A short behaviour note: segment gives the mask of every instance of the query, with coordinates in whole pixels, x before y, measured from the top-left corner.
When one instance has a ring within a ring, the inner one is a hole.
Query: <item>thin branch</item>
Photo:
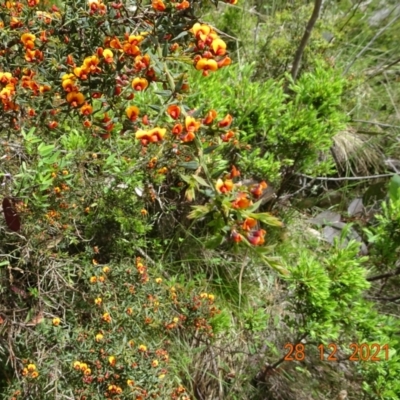
[[[395,301],[400,299],[400,296],[386,297],[378,297],[370,296],[365,298],[367,298],[367,299],[383,301]]]
[[[395,276],[400,274],[400,267],[399,267],[394,270],[390,272],[378,275],[373,276],[365,279],[368,281],[374,281],[390,277]]]
[[[377,179],[386,177],[390,177],[397,174],[394,173],[390,173],[377,175],[366,176],[354,177],[341,177],[337,178],[323,177],[314,177],[303,174],[297,173],[296,175],[310,179],[324,181],[337,181],[356,180]]]
[[[365,123],[367,124],[376,125],[385,128],[393,128],[400,129],[400,126],[387,124],[382,123],[378,122],[362,120],[352,120],[351,122]]]
[[[294,81],[296,80],[300,67],[303,54],[306,46],[310,38],[312,30],[319,16],[322,4],[322,0],[315,0],[313,12],[307,25],[299,46],[296,52],[291,72],[291,75]]]

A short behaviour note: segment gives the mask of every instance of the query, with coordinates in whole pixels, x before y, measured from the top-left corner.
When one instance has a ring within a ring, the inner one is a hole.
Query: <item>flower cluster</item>
[[[193,60],[196,70],[202,70],[204,77],[208,75],[210,71],[215,71],[223,67],[231,64],[231,59],[226,54],[226,44],[209,25],[197,23],[192,27],[191,31],[195,38],[196,42],[193,52],[196,54]]]
[[[23,368],[22,372],[22,376],[34,379],[38,377],[39,375],[35,364],[28,364],[27,367]]]

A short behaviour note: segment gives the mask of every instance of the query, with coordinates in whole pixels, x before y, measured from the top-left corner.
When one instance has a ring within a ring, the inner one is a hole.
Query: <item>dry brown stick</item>
[[[291,75],[294,81],[296,80],[300,67],[303,54],[306,46],[308,42],[311,35],[312,30],[319,16],[322,4],[322,0],[315,0],[313,12],[307,25],[299,46],[297,49],[293,63],[291,73]]]
[[[395,276],[400,274],[400,267],[399,267],[394,270],[390,272],[374,276],[366,278],[366,280],[371,282],[372,281],[378,280],[390,277]]]

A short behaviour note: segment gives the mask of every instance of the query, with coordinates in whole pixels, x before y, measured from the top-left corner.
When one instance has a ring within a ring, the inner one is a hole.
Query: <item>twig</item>
[[[281,199],[278,200],[286,200],[294,196],[308,188],[314,183],[316,179],[313,179],[306,184],[305,184],[299,189],[293,193],[291,194],[286,195],[279,198]]]
[[[240,308],[242,293],[242,279],[245,267],[248,263],[247,255],[247,251],[246,250],[241,268],[239,276],[239,308]]]
[[[373,300],[390,301],[395,301],[400,299],[400,296],[386,297],[379,297],[369,296],[366,298]]]
[[[300,66],[302,57],[306,46],[308,42],[311,35],[312,30],[319,16],[320,11],[322,4],[322,0],[315,0],[313,12],[307,25],[299,46],[296,52],[291,72],[291,75],[294,81],[296,80]]]
[[[397,174],[394,173],[390,173],[377,175],[366,176],[354,177],[341,177],[337,178],[323,177],[314,177],[303,174],[297,173],[296,175],[310,179],[324,181],[337,181],[356,180],[377,179],[386,177],[390,177]]]
[[[400,267],[399,267],[394,270],[390,272],[378,275],[373,276],[368,278],[366,278],[366,280],[371,282],[372,281],[380,280],[381,279],[390,277],[395,276],[400,274]]]
[[[351,122],[365,123],[368,124],[375,125],[386,128],[393,128],[400,129],[400,126],[388,124],[386,124],[378,122],[362,120],[352,120]]]

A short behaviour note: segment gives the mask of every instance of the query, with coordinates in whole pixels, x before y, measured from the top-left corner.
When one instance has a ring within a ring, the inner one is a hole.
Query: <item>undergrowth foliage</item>
[[[0,385],[4,399],[127,399],[252,398],[273,396],[278,387],[287,385],[285,371],[299,387],[310,374],[310,361],[300,368],[279,360],[286,342],[337,340],[340,345],[352,340],[378,341],[379,334],[395,348],[394,334],[397,322],[378,314],[361,295],[371,286],[366,280],[367,258],[358,257],[358,244],[337,242],[328,252],[322,245],[312,247],[310,237],[304,248],[299,246],[305,230],[296,235],[281,221],[288,215],[274,205],[290,191],[299,174],[329,174],[334,172],[334,160],[328,156],[334,135],[344,128],[347,118],[342,99],[348,82],[324,53],[329,46],[318,37],[304,55],[308,64],[296,82],[290,78],[283,63],[291,52],[289,38],[275,38],[268,46],[268,70],[280,78],[254,82],[260,63],[231,66],[233,44],[220,30],[198,19],[201,11],[218,5],[218,1],[184,0],[159,0],[128,2],[97,0],[68,0],[55,6],[38,0],[0,2],[0,163],[2,205],[5,218],[0,230]],[[375,260],[395,266],[396,243],[385,253],[385,241],[397,237],[398,198],[384,206],[379,226],[366,231],[376,246]],[[362,386],[367,394],[383,391],[382,376],[396,364],[395,356],[374,368],[361,363],[359,370],[367,379]],[[298,17],[286,11],[278,16],[274,29],[284,20],[296,27],[293,36],[301,31]],[[226,14],[228,19],[237,13],[236,0],[223,1],[234,12]],[[387,393],[398,390],[394,379],[386,379]],[[296,387],[280,398],[295,399]],[[343,308],[355,315],[343,316]]]

